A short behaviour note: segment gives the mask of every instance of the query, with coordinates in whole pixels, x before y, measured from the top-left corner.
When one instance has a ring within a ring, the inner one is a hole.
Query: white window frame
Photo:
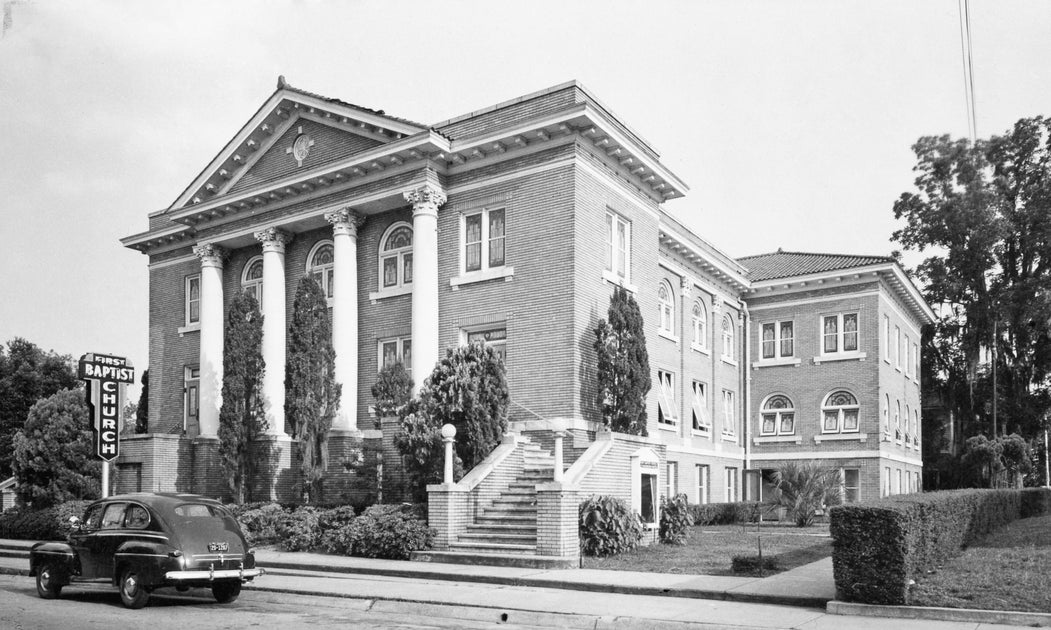
[[[410,292],[412,287],[412,281],[405,282],[405,264],[407,256],[413,257],[413,269],[415,262],[414,258],[415,238],[412,223],[400,221],[389,225],[380,238],[377,257],[378,263],[378,293],[381,298],[385,294],[397,295]],[[412,238],[412,245],[387,251],[385,247],[388,240],[394,232],[401,228],[408,228]],[[396,283],[385,287],[384,280],[384,261],[390,258],[396,259]]]
[[[899,468],[895,468],[894,494],[902,494],[902,470]]]
[[[883,413],[883,433],[889,439],[891,429],[890,428],[890,401],[889,394],[885,394],[884,398]]]
[[[249,271],[257,264],[263,265],[263,256],[257,255],[249,259],[242,268],[240,287],[242,292],[250,292],[256,299],[259,305],[260,310],[262,310],[263,284],[263,276],[253,279],[248,278]]]
[[[670,283],[666,280],[661,280],[658,286],[657,297],[657,301],[659,309],[658,326],[658,333],[662,336],[675,338],[675,295]],[[662,289],[666,292],[667,300],[661,299],[661,293]]]
[[[794,333],[794,320],[774,320],[776,321],[762,322],[758,328],[759,361],[774,361],[785,358],[792,358],[795,356],[796,340]],[[782,335],[782,326],[785,324],[791,325],[792,336],[786,339]],[[774,330],[774,339],[769,341],[764,338],[765,331],[768,326],[773,326]],[[774,351],[772,356],[766,356],[765,347],[767,343],[774,343]],[[791,343],[792,352],[786,354],[783,351],[783,342]]]
[[[733,319],[728,312],[722,319],[721,338],[722,342],[721,353],[721,359],[731,364],[735,363],[736,350],[735,345],[736,331]]]
[[[710,465],[706,464],[695,464],[695,476],[696,504],[706,504],[710,503],[711,497],[711,482]]]
[[[409,335],[383,338],[377,340],[377,372],[381,371],[384,367],[384,345],[390,343],[396,343],[395,352],[396,360],[402,363],[406,371],[411,375],[412,371],[411,361],[412,339]],[[410,351],[410,361],[404,361],[404,352],[406,343],[408,343]]]
[[[334,262],[334,242],[330,239],[325,239],[317,242],[311,249],[307,257],[306,274],[318,281],[320,276],[319,284],[329,306],[332,307],[334,296]],[[333,248],[333,262],[328,264],[314,265],[314,260],[319,251],[326,246]],[[331,280],[330,277],[329,271],[331,271]]]
[[[913,445],[916,450],[919,450],[920,446],[920,431],[921,433],[920,407],[913,408]]]
[[[888,466],[884,466],[884,479],[883,490],[884,496],[889,496],[891,493],[891,468]]]
[[[674,461],[666,461],[666,485],[665,492],[667,493],[666,498],[670,500],[678,494],[678,462]]]
[[[894,419],[895,423],[895,438],[896,442],[901,443],[903,438],[903,435],[901,421],[901,403],[900,399],[896,399],[895,402],[896,406]]]
[[[706,383],[694,380],[692,383],[692,390],[693,394],[691,403],[692,425],[692,433],[702,435],[711,435],[711,419],[708,410],[708,387]]]
[[[774,393],[767,396],[762,402],[760,406],[759,417],[759,432],[760,436],[796,435],[797,431],[797,423],[798,417],[791,398],[784,394],[780,393]],[[785,408],[768,408],[768,404],[776,398],[783,398],[788,401],[789,406]],[[782,425],[783,415],[788,415],[789,413],[792,417],[792,431],[782,431]],[[774,415],[774,430],[769,432],[765,430],[765,420],[768,415]]]
[[[726,486],[725,487],[726,496],[725,498],[726,502],[733,502],[737,501],[739,487],[738,482],[738,467],[725,467]]]
[[[709,347],[708,320],[708,315],[707,310],[702,300],[695,300],[691,312],[691,324],[693,335],[693,339],[690,346],[695,350],[703,352],[707,352]]]
[[[886,363],[891,364],[890,334],[891,326],[889,315],[884,314],[884,325],[882,334],[883,348],[883,357]]]
[[[508,338],[506,322],[492,322],[490,323],[466,327],[460,330],[460,341],[461,345],[466,345],[472,341],[471,337],[475,335],[503,331],[503,337],[492,339],[475,339],[475,341],[481,341],[487,346],[493,347],[497,352],[505,363],[507,355],[507,338]]]
[[[658,381],[658,424],[662,427],[674,427],[678,425],[679,421],[678,412],[675,395],[675,378],[673,373],[666,370],[660,369],[657,371]]]
[[[912,418],[910,406],[906,401],[904,411],[904,438],[906,445],[910,444],[912,440]]]
[[[861,472],[859,468],[840,468],[840,494],[843,503],[859,503],[861,500]],[[847,483],[847,471],[856,473],[855,485],[851,485]],[[853,490],[855,494],[855,501],[847,501],[847,491]]]
[[[901,330],[900,326],[895,325],[895,367],[898,371],[902,371],[901,358]]]
[[[908,334],[904,334],[904,349],[905,361],[904,366],[906,377],[912,377],[911,354],[911,341]]]
[[[819,354],[824,357],[829,356],[852,356],[859,355],[861,351],[860,336],[861,325],[860,312],[855,310],[838,313],[832,313],[822,314],[819,318]],[[847,317],[853,315],[856,327],[853,333],[854,337],[854,350],[845,350],[845,344],[848,333],[844,331],[844,322]],[[829,335],[825,331],[826,319],[835,318],[836,322],[836,331],[834,335],[836,343],[836,350],[826,350],[826,339]]]
[[[921,375],[920,348],[918,342],[913,344],[913,352],[914,370],[913,375],[918,385],[919,384]]]
[[[605,232],[606,260],[604,264],[603,277],[610,282],[630,289],[631,275],[632,224],[617,212],[607,209],[605,215]],[[620,226],[623,226],[625,240],[623,250],[620,246],[618,237]],[[619,271],[622,266],[624,270],[623,274]]]
[[[821,434],[850,434],[859,433],[861,424],[860,409],[860,403],[856,394],[848,389],[842,388],[838,388],[827,393],[822,400],[820,418]],[[848,405],[831,405],[829,401],[832,397],[841,392],[850,395],[854,400],[854,404]],[[846,412],[852,410],[856,411],[857,426],[852,429],[846,429],[845,424]],[[835,411],[837,415],[837,423],[835,429],[827,429],[825,423],[825,417],[826,413]]]
[[[454,287],[472,282],[496,278],[513,276],[514,268],[507,265],[508,251],[508,214],[506,206],[498,206],[490,208],[478,208],[464,211],[459,214],[459,277],[452,279],[450,283]],[[504,230],[502,236],[493,238],[491,234],[491,214],[503,212]],[[469,218],[479,217],[480,227],[479,241],[467,242],[468,234],[467,226]],[[479,268],[468,270],[468,245],[477,245],[479,250]],[[503,260],[496,265],[490,260],[494,240],[501,240],[503,244]]]
[[[723,419],[722,434],[724,439],[729,439],[736,442],[736,414],[735,391],[724,389],[722,390],[723,410]]]
[[[201,316],[201,304],[202,298],[201,273],[186,276],[184,280],[184,328],[199,329]],[[192,286],[195,282],[197,286],[197,297],[196,301],[197,309],[197,319],[191,318],[193,299],[191,298],[192,290]]]

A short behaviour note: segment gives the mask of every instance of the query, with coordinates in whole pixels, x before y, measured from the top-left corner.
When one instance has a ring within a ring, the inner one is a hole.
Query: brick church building
[[[292,87],[281,78],[275,91],[169,207],[149,214],[149,229],[121,241],[149,257],[149,434],[125,439],[118,465],[118,490],[176,490],[225,495],[217,458],[225,308],[238,291],[253,291],[265,316],[263,349],[269,437],[279,455],[263,491],[284,499],[298,496],[292,443],[283,418],[285,341],[294,292],[301,276],[312,275],[329,295],[341,404],[331,436],[333,488],[359,493],[371,483],[353,463],[364,452],[396,469],[389,433],[371,411],[370,389],[381,366],[399,360],[422,382],[446,347],[478,340],[496,346],[504,358],[511,397],[511,444],[529,444],[548,463],[555,433],[570,440],[559,468],[577,475],[579,491],[623,492],[639,508],[644,496],[685,492],[693,503],[753,499],[768,491],[768,471],[782,461],[818,459],[843,470],[843,492],[849,501],[918,490],[920,472],[920,331],[934,316],[893,258],[843,254],[779,252],[733,259],[666,212],[665,203],[687,195],[687,184],[663,165],[655,148],[579,84],[570,82],[440,122],[422,124]],[[605,445],[595,400],[594,328],[617,285],[633,293],[644,314],[653,385],[648,401],[649,437],[613,435],[613,446]],[[677,201],[680,214],[690,213],[689,201]],[[476,499],[492,508],[492,495]]]

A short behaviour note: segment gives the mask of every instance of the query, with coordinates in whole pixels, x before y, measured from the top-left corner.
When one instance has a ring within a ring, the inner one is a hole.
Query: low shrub
[[[319,526],[319,518],[322,511],[314,506],[298,506],[291,512],[285,512],[283,518],[277,521],[275,528],[281,548],[286,551],[307,551],[316,548],[320,542],[321,530]]]
[[[318,547],[329,553],[351,555],[350,541],[348,536],[349,528],[355,517],[355,510],[353,506],[348,505],[325,510],[318,516]]]
[[[759,575],[765,572],[773,573],[785,570],[782,560],[776,555],[762,557],[760,571],[760,559],[758,555],[736,555],[731,558],[731,571],[736,574]]]
[[[665,544],[684,545],[689,535],[690,526],[694,524],[685,494],[678,494],[671,498],[661,496],[661,510],[659,528],[660,541]]]
[[[869,503],[837,506],[831,509],[831,534],[833,538],[833,567],[838,599],[863,603],[900,605],[909,603],[908,584],[913,578],[945,562],[981,536],[1018,518],[1021,512],[1022,490],[981,490],[971,489],[895,496]]]
[[[1051,513],[1051,488],[1039,487],[1021,489],[1020,518],[1026,518],[1040,516]]]
[[[57,526],[58,539],[63,540],[67,539],[71,528],[70,518],[75,516],[79,519],[83,518],[85,509],[94,501],[90,500],[73,500],[62,503],[55,507],[55,515]]]
[[[704,526],[756,522],[763,506],[759,502],[747,501],[745,502],[713,503],[707,504],[690,504],[688,508],[694,524]]]
[[[240,524],[249,544],[253,546],[274,544],[280,542],[281,536],[279,529],[287,514],[284,508],[276,503],[257,503],[255,504],[248,504],[241,509],[235,510],[235,516]]]
[[[413,515],[411,506],[389,505],[374,505],[366,510],[341,531],[346,533],[338,536],[342,546],[351,550],[352,555],[364,557],[408,560],[411,552],[430,548],[435,533],[423,522]]]
[[[581,553],[590,556],[607,556],[622,553],[637,547],[642,537],[642,525],[638,515],[630,510],[625,502],[615,497],[602,495],[589,497],[581,503],[579,509],[579,525]]]

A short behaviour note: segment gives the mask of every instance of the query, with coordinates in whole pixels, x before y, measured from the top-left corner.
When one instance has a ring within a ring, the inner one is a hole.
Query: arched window
[[[907,442],[911,441],[911,437],[912,433],[911,428],[911,421],[912,419],[910,407],[907,402],[905,405],[905,413],[904,418],[905,428],[905,437]]]
[[[920,441],[920,416],[918,408],[913,410],[914,417],[913,432],[913,439],[914,445],[918,446]]]
[[[707,323],[707,313],[703,304],[699,300],[694,302],[691,314],[692,318],[693,338],[693,346],[703,349],[707,349],[708,344]]]
[[[308,257],[307,271],[321,287],[326,297],[330,299],[334,296],[334,256],[333,243],[329,241],[319,241],[313,248]]]
[[[722,358],[733,361],[735,354],[734,349],[734,325],[730,316],[726,314],[722,321]]]
[[[901,440],[903,436],[902,437],[901,416],[901,404],[900,400],[895,400],[896,405],[894,415],[895,436],[896,440]]]
[[[883,429],[884,433],[889,435],[890,431],[890,423],[889,419],[890,409],[890,401],[889,394],[885,394],[884,404],[882,413],[883,417]]]
[[[791,435],[795,433],[794,418],[794,407],[792,402],[786,395],[776,394],[768,397],[762,406],[761,417],[762,421],[761,430],[761,435]]]
[[[662,281],[659,286],[658,291],[659,317],[659,327],[661,331],[669,334],[673,334],[674,328],[674,302],[673,293],[670,287],[666,281]]]
[[[838,390],[827,395],[822,404],[822,433],[858,432],[859,428],[859,405],[855,396],[850,392],[843,390]]]
[[[412,283],[413,260],[413,234],[411,225],[402,222],[391,225],[387,230],[381,240],[379,255],[380,285],[380,290],[402,287]]]
[[[247,292],[253,295],[259,304],[260,309],[262,309],[263,287],[263,260],[262,256],[256,256],[248,261],[244,268],[241,282],[242,290]]]

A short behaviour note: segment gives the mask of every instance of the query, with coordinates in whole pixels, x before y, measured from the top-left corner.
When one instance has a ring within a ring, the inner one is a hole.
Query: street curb
[[[6,575],[27,576],[29,575],[29,569],[20,569],[9,567],[0,566],[0,574]]]
[[[1009,611],[996,611],[976,609],[963,609],[932,607],[875,605],[836,601],[829,601],[825,610],[830,614],[890,618],[981,623],[1038,627],[1051,627],[1051,614]]]

